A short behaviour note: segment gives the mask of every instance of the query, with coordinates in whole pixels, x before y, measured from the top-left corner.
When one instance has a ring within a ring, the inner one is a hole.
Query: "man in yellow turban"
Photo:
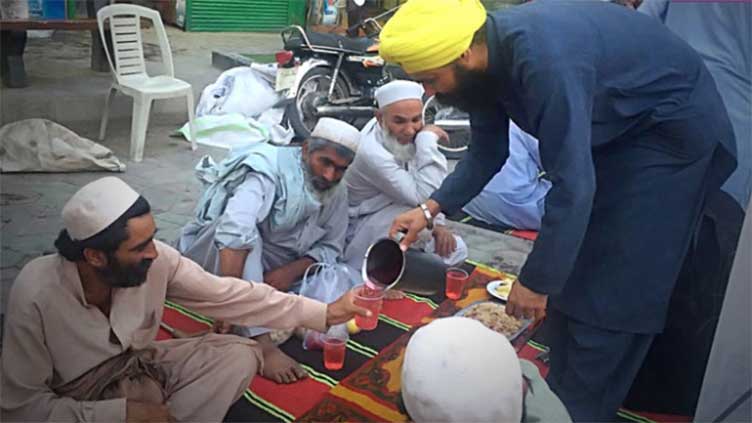
[[[380,36],[382,58],[388,61],[400,64],[407,73],[414,73],[438,68],[453,62],[469,48],[476,32],[486,22],[486,11],[479,0],[452,0],[418,1],[412,0],[403,5],[395,17],[387,23]]]
[[[471,114],[472,140],[468,153],[428,201],[396,218],[390,232],[407,231],[402,248],[406,248],[439,212],[452,214],[477,195],[508,158],[508,120],[539,140],[541,163],[552,186],[545,200],[545,211],[537,241],[510,294],[506,312],[514,315],[540,319],[545,315],[550,326],[551,370],[547,380],[575,421],[612,421],[656,334],[662,332],[671,294],[693,241],[706,199],[717,192],[736,165],[734,135],[713,79],[696,51],[651,19],[614,4],[597,1],[538,0],[487,14],[478,0],[409,0],[384,27],[381,36],[381,54],[386,60],[399,64],[442,102],[466,109]]]

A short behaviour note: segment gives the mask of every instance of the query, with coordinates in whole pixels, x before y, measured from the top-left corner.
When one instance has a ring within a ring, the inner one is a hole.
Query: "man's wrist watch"
[[[430,211],[425,203],[422,203],[418,205],[423,212],[423,213],[427,221],[427,229],[432,230],[434,225],[434,218]]]

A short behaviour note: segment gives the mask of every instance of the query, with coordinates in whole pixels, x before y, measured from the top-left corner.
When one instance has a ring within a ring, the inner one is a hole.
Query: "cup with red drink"
[[[366,331],[375,329],[378,323],[378,317],[380,313],[383,302],[385,287],[379,284],[362,284],[353,288],[355,296],[354,301],[355,304],[371,311],[371,316],[367,317],[356,315],[355,318],[357,327]]]
[[[345,324],[339,324],[331,327],[323,337],[323,347],[324,367],[329,370],[341,370],[344,364],[346,349],[346,345],[349,338],[348,332]]]
[[[455,300],[461,297],[464,287],[469,277],[468,273],[462,269],[454,267],[451,267],[446,270],[446,285],[445,294],[447,298]]]

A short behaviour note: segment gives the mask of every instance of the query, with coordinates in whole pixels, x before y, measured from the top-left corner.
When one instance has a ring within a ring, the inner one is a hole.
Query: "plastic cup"
[[[355,316],[356,323],[359,328],[366,331],[376,329],[378,322],[378,317],[382,306],[384,294],[384,287],[378,286],[370,287],[364,284],[362,284],[353,288],[354,294],[355,294],[354,303],[371,311],[371,317],[365,317],[358,315]]]
[[[459,268],[451,267],[446,270],[446,286],[445,293],[446,297],[453,300],[457,300],[461,297],[463,290],[465,284],[469,278],[468,273],[464,270]]]
[[[343,368],[346,351],[346,344],[349,338],[346,327],[343,325],[338,325],[331,328],[323,337],[323,347],[324,367],[329,370],[339,370]]]
[[[303,344],[303,348],[306,350],[323,350],[323,339],[326,334],[312,330],[307,330],[304,337]]]

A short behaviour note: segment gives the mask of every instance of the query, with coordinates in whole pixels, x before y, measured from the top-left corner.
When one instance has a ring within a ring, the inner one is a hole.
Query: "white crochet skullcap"
[[[395,80],[384,85],[377,89],[374,94],[379,108],[382,109],[387,106],[394,103],[405,100],[422,100],[424,93],[424,89],[422,85],[412,81],[402,80]]]
[[[407,344],[402,370],[402,398],[411,419],[417,423],[442,422],[521,422],[523,401],[522,374],[518,357],[506,337],[486,327],[478,321],[463,317],[450,317],[436,320],[417,330]]]
[[[312,137],[321,138],[331,142],[339,144],[349,149],[354,152],[357,152],[360,136],[360,131],[348,123],[332,118],[324,117],[319,119],[314,129],[311,134]]]
[[[110,176],[99,179],[86,185],[76,192],[64,206],[62,212],[62,218],[66,229],[73,240],[81,241],[89,238],[99,233],[105,229],[126,212],[139,198],[139,194],[119,178]]]

